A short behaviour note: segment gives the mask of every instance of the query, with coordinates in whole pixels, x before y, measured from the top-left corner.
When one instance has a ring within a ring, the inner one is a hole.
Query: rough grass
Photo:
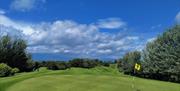
[[[38,72],[24,73],[16,74],[18,75],[12,77],[0,78],[0,91],[180,91],[180,84],[176,84],[174,83],[151,80],[149,80],[140,78],[136,78],[135,77],[134,82],[132,77],[131,76],[127,76],[120,73],[116,70],[114,65],[108,68],[106,67],[98,67],[91,69],[73,68],[65,70],[57,71],[53,71],[47,70],[43,68]]]

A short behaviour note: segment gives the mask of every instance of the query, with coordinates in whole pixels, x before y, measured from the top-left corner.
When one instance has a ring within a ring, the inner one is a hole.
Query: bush
[[[66,62],[58,62],[52,61],[50,62],[45,62],[47,63],[43,66],[46,67],[51,70],[64,70],[70,67],[68,65]]]
[[[135,52],[130,52],[126,54],[125,55],[121,60],[121,62],[118,62],[118,65],[119,71],[123,71],[125,74],[134,75],[135,75],[134,72],[134,67],[135,63],[140,63],[141,56],[141,52],[137,51],[133,51]]]
[[[14,74],[19,72],[20,70],[17,68],[13,68],[11,71],[11,75],[15,75]]]
[[[84,58],[75,58],[77,59],[70,60],[69,63],[71,67],[75,67],[86,68],[94,68],[95,67],[99,64],[97,60],[90,59],[86,58],[82,59]]]
[[[106,61],[108,62],[104,62],[100,65],[107,67],[111,66],[109,65],[113,63]]]
[[[1,63],[0,66],[0,77],[6,77],[12,75],[12,68],[9,66],[3,63]]]

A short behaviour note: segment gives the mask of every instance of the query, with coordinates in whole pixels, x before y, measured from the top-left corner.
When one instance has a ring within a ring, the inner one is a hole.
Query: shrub
[[[47,62],[46,63],[44,67],[46,67],[51,70],[64,70],[70,67],[68,65],[66,62],[58,62],[52,61],[50,62],[51,61]]]
[[[0,65],[0,76],[3,77],[9,76],[13,74],[10,73],[12,72],[12,68],[6,64],[2,63]]]
[[[111,63],[109,62],[103,62],[102,65],[106,67],[109,67]]]
[[[83,58],[85,59],[81,58],[75,58],[77,59],[70,60],[69,63],[71,67],[75,67],[86,68],[93,68],[97,66],[99,65],[97,64],[101,65],[101,64],[96,58],[95,60],[93,59]]]
[[[14,74],[19,72],[20,70],[17,68],[13,68],[11,71],[11,75],[15,75]]]
[[[121,60],[121,62],[119,62],[118,67],[119,67],[119,71],[122,71],[126,74],[134,75],[134,67],[135,63],[140,63],[141,53],[142,52],[136,51],[132,52],[130,52],[126,54],[125,55]]]

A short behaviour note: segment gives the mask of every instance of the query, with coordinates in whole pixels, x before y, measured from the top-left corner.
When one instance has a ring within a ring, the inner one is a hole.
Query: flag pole
[[[140,70],[141,69],[141,65],[137,63],[135,63],[133,71],[133,78],[132,85],[132,89],[135,89],[135,78],[134,75],[135,77],[135,72]]]
[[[132,82],[132,89],[134,89],[135,85],[134,86],[135,78],[134,76],[135,72],[135,67],[133,70],[133,75],[132,79],[133,77]]]

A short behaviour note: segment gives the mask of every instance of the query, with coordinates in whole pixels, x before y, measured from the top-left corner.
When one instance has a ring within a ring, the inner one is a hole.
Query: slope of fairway
[[[89,69],[75,68],[59,71],[51,71],[44,69],[43,68],[40,72],[22,73],[12,77],[2,78],[0,78],[0,91],[180,91],[180,84],[165,82],[150,80],[143,79],[139,78],[135,78],[133,82],[133,77],[121,74],[115,69],[112,67],[106,68],[108,67],[95,67],[97,68]],[[134,82],[134,86],[133,88],[133,84]]]

